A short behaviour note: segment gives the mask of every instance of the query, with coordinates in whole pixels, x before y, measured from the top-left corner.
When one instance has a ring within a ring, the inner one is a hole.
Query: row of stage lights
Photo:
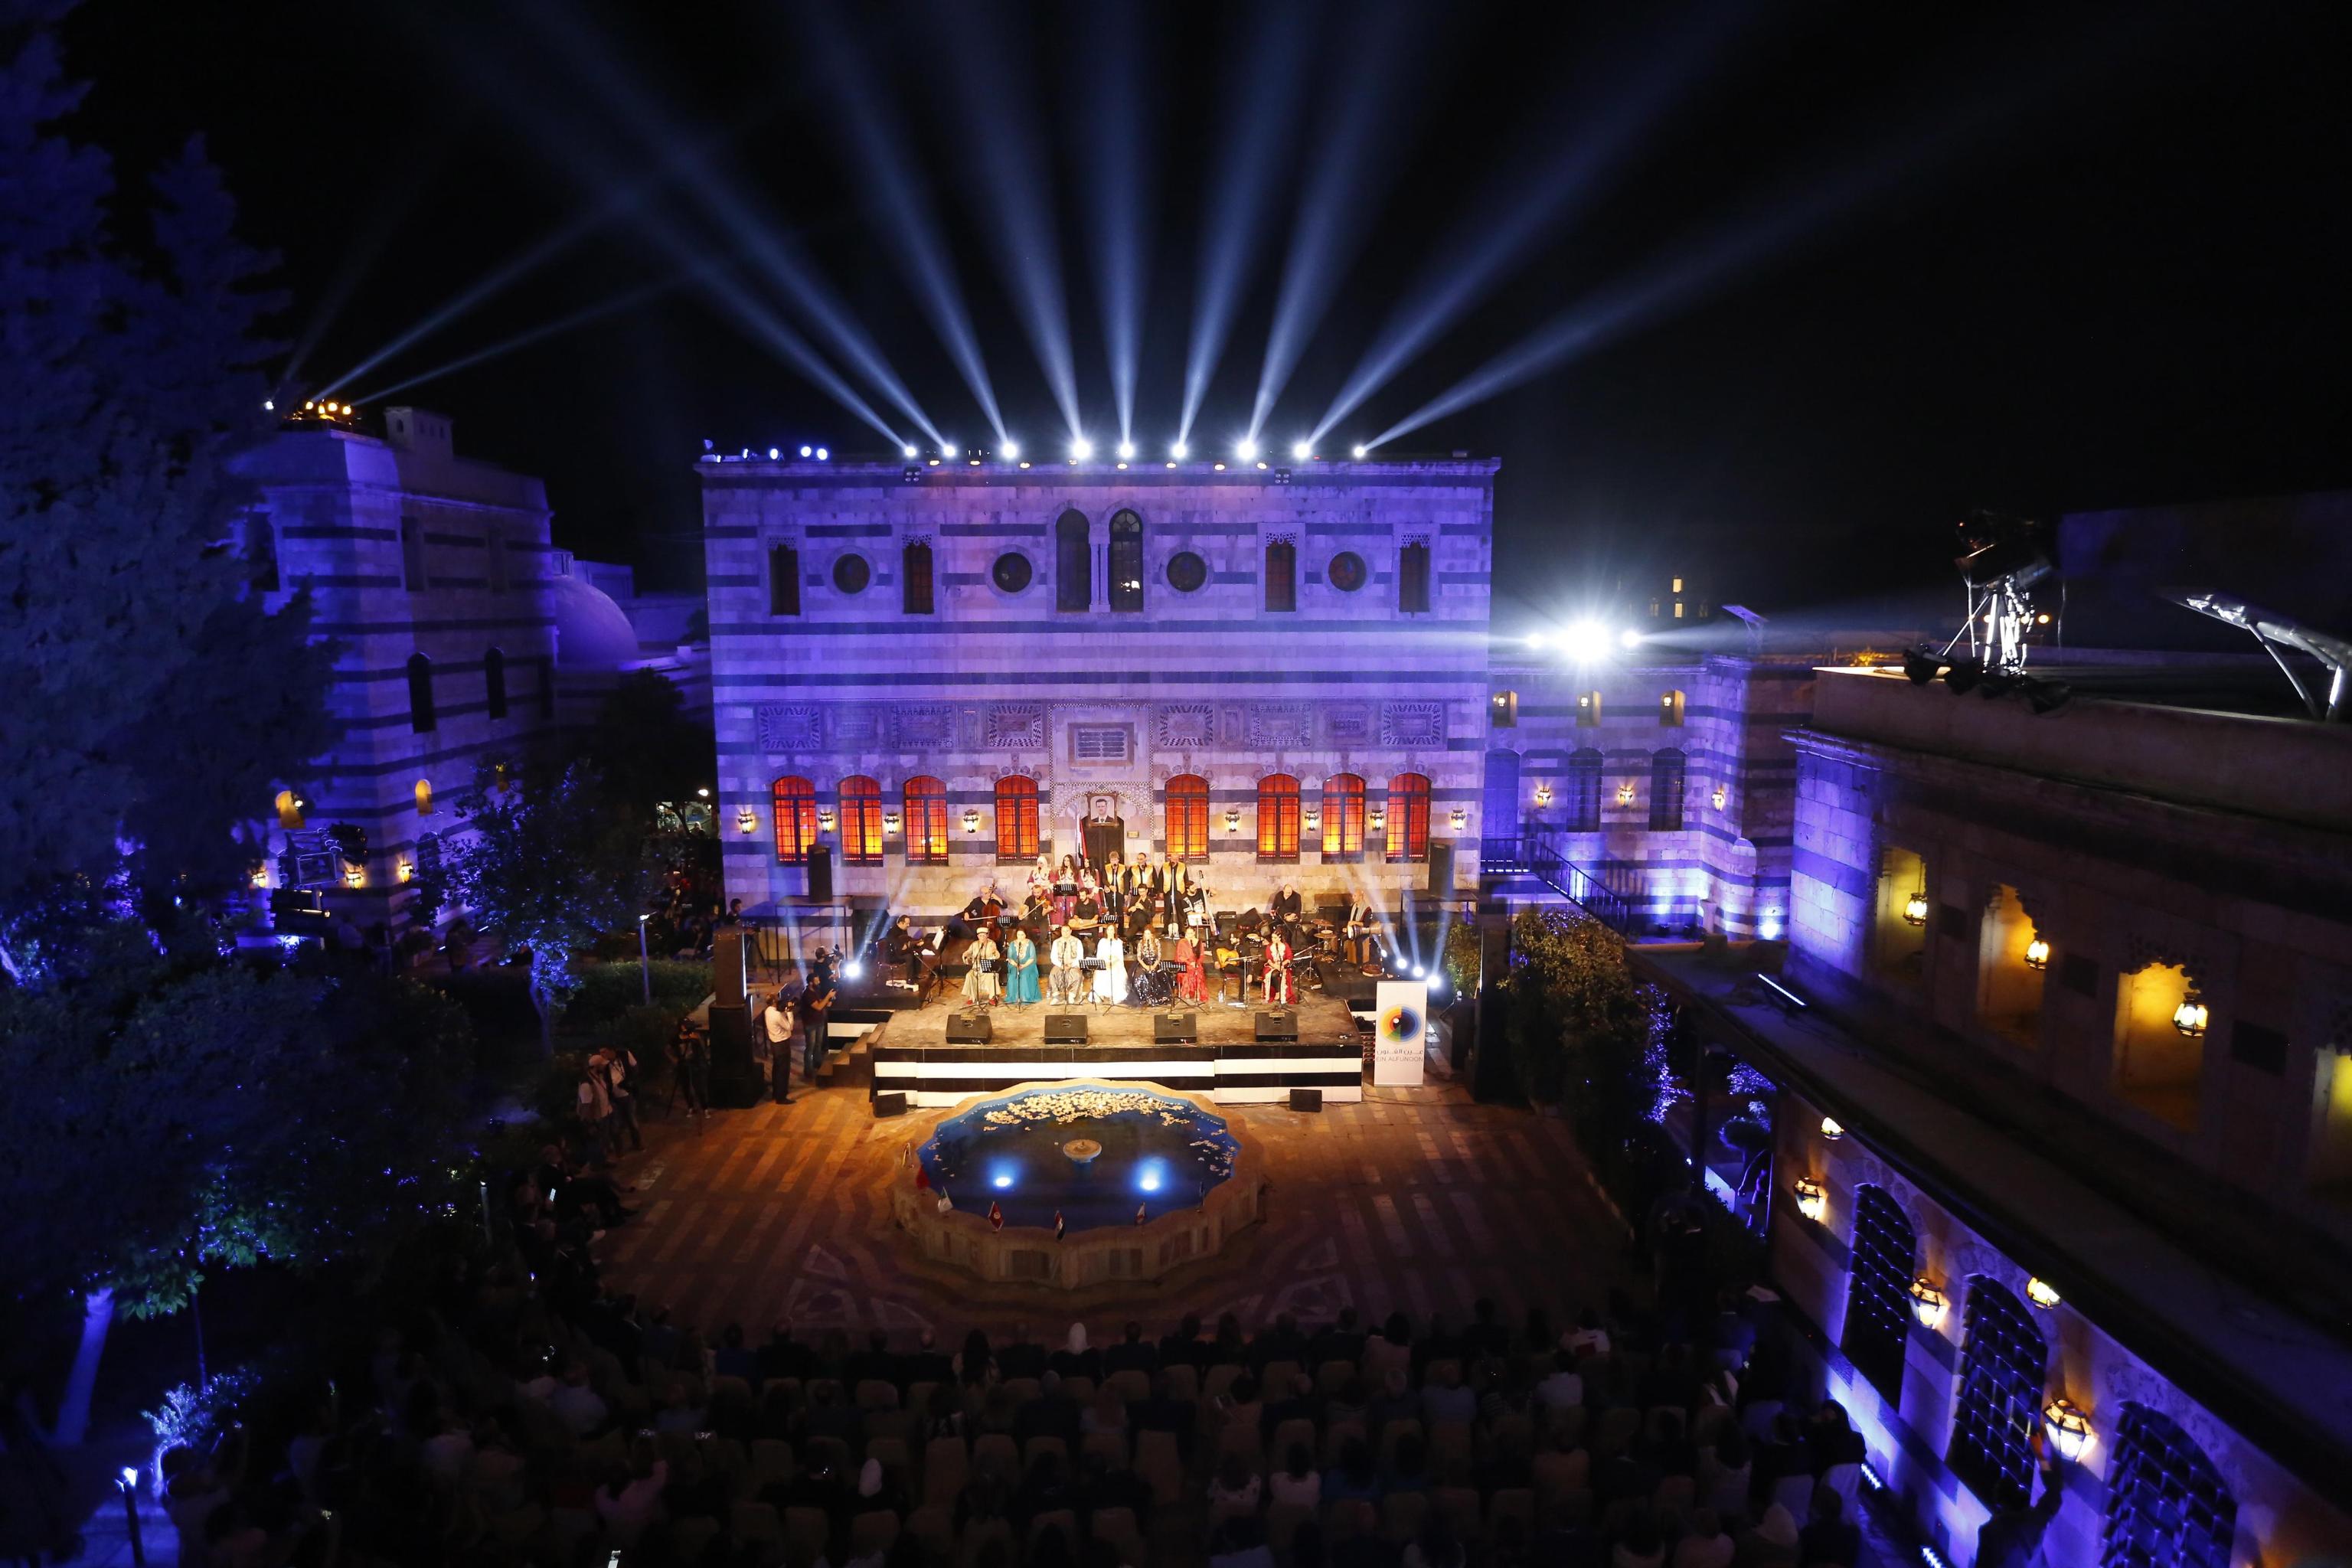
[[[1261,443],[1245,437],[1235,444],[1233,456],[1241,462],[1255,462],[1261,469],[1268,465],[1261,457]],[[1031,467],[1017,441],[1006,440],[996,449],[995,457],[1025,468]],[[1093,442],[1082,437],[1072,442],[1066,461],[1074,464],[1093,460],[1097,450]],[[962,451],[953,441],[943,441],[927,462],[935,468]],[[1121,440],[1115,447],[1116,460],[1122,468],[1137,458],[1138,448],[1132,441]],[[1190,444],[1181,440],[1171,444],[1167,467],[1172,468],[1191,456]],[[830,461],[829,448],[801,445],[796,451],[801,460]],[[1309,442],[1302,440],[1293,443],[1290,455],[1295,461],[1318,460]],[[910,442],[902,447],[902,455],[910,460],[923,458],[923,448]],[[1369,457],[1369,447],[1360,444],[1352,447],[1350,456],[1360,461]],[[771,447],[765,454],[770,460],[782,460],[784,448]],[[985,461],[984,457],[967,455],[969,466],[979,467]],[[746,447],[740,455],[747,459],[753,454]]]

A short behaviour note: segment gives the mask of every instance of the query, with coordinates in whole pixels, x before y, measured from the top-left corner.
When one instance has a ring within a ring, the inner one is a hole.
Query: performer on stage
[[[1128,979],[1126,971],[1124,944],[1115,931],[1107,932],[1097,942],[1095,956],[1103,961],[1103,967],[1094,973],[1094,1000],[1099,1004],[1123,1005],[1128,999]]]
[[[1264,957],[1263,999],[1269,1004],[1291,1005],[1295,999],[1292,977],[1292,950],[1281,926],[1276,924],[1267,939]]]
[[[1186,889],[1184,921],[1187,933],[1195,942],[1204,942],[1211,928],[1209,890],[1204,884],[1192,882]]]
[[[1066,1004],[1082,1000],[1084,995],[1084,971],[1079,967],[1085,953],[1084,943],[1065,925],[1058,928],[1058,932],[1049,950],[1050,969],[1048,993],[1050,1001]]]
[[[1168,994],[1168,977],[1162,969],[1163,951],[1156,933],[1147,925],[1142,929],[1134,947],[1135,972],[1130,984],[1134,1000],[1145,1005],[1155,1005],[1165,1000]]]
[[[1376,912],[1359,892],[1349,904],[1344,927],[1345,949],[1349,962],[1360,965],[1370,962],[1370,953],[1378,922]]]
[[[1051,900],[1047,895],[1033,890],[1029,895],[1021,913],[1020,923],[1034,937],[1042,935],[1052,928],[1053,921]]]
[[[997,999],[999,988],[995,964],[1002,955],[995,942],[992,925],[983,925],[963,956],[971,967],[965,978],[962,994],[966,1000],[982,1005],[992,1005]]]
[[[1123,931],[1128,894],[1127,869],[1120,856],[1114,852],[1108,858],[1103,868],[1098,886],[1104,921],[1109,927]]]
[[[1284,881],[1271,903],[1269,912],[1270,923],[1280,930],[1286,942],[1295,947],[1299,938],[1299,926],[1303,913],[1303,900],[1294,883]]]
[[[1041,851],[1027,875],[1025,890],[1031,897],[1051,900],[1055,873],[1049,856]]]
[[[1003,950],[1008,967],[1004,989],[1004,1000],[1008,1005],[1030,1005],[1041,1001],[1038,979],[1037,949],[1027,930],[1017,927]]]
[[[1184,932],[1187,877],[1183,862],[1171,852],[1159,872],[1163,934],[1171,940],[1182,937]]]
[[[1080,880],[1078,869],[1072,857],[1064,855],[1054,877],[1052,899],[1055,926],[1066,925],[1072,917]]]
[[[1186,1004],[1197,1006],[1204,1004],[1206,977],[1203,958],[1199,944],[1188,938],[1180,937],[1172,943],[1171,950],[1175,963],[1181,967],[1175,993]]]
[[[1077,893],[1069,922],[1073,930],[1089,937],[1101,924],[1101,905],[1099,889],[1090,870],[1082,870]]]

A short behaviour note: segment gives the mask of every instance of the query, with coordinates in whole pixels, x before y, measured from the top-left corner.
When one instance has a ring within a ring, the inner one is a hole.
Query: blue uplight
[[[1137,1182],[1139,1189],[1147,1193],[1155,1193],[1162,1189],[1165,1178],[1164,1166],[1159,1161],[1148,1161],[1139,1167]]]

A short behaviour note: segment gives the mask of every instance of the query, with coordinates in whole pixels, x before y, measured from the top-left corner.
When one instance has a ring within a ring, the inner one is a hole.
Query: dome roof
[[[617,671],[635,665],[641,657],[635,629],[619,605],[581,575],[557,575],[549,580],[557,636],[557,668],[568,671]]]

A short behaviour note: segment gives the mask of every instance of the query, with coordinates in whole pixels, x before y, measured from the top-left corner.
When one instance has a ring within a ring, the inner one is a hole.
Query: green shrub
[[[562,1030],[584,1035],[643,1005],[643,981],[638,962],[633,961],[582,965],[582,984],[567,1002],[560,1020]],[[679,1015],[698,1005],[711,992],[713,970],[709,963],[675,960],[655,960],[650,966],[655,1004]]]

